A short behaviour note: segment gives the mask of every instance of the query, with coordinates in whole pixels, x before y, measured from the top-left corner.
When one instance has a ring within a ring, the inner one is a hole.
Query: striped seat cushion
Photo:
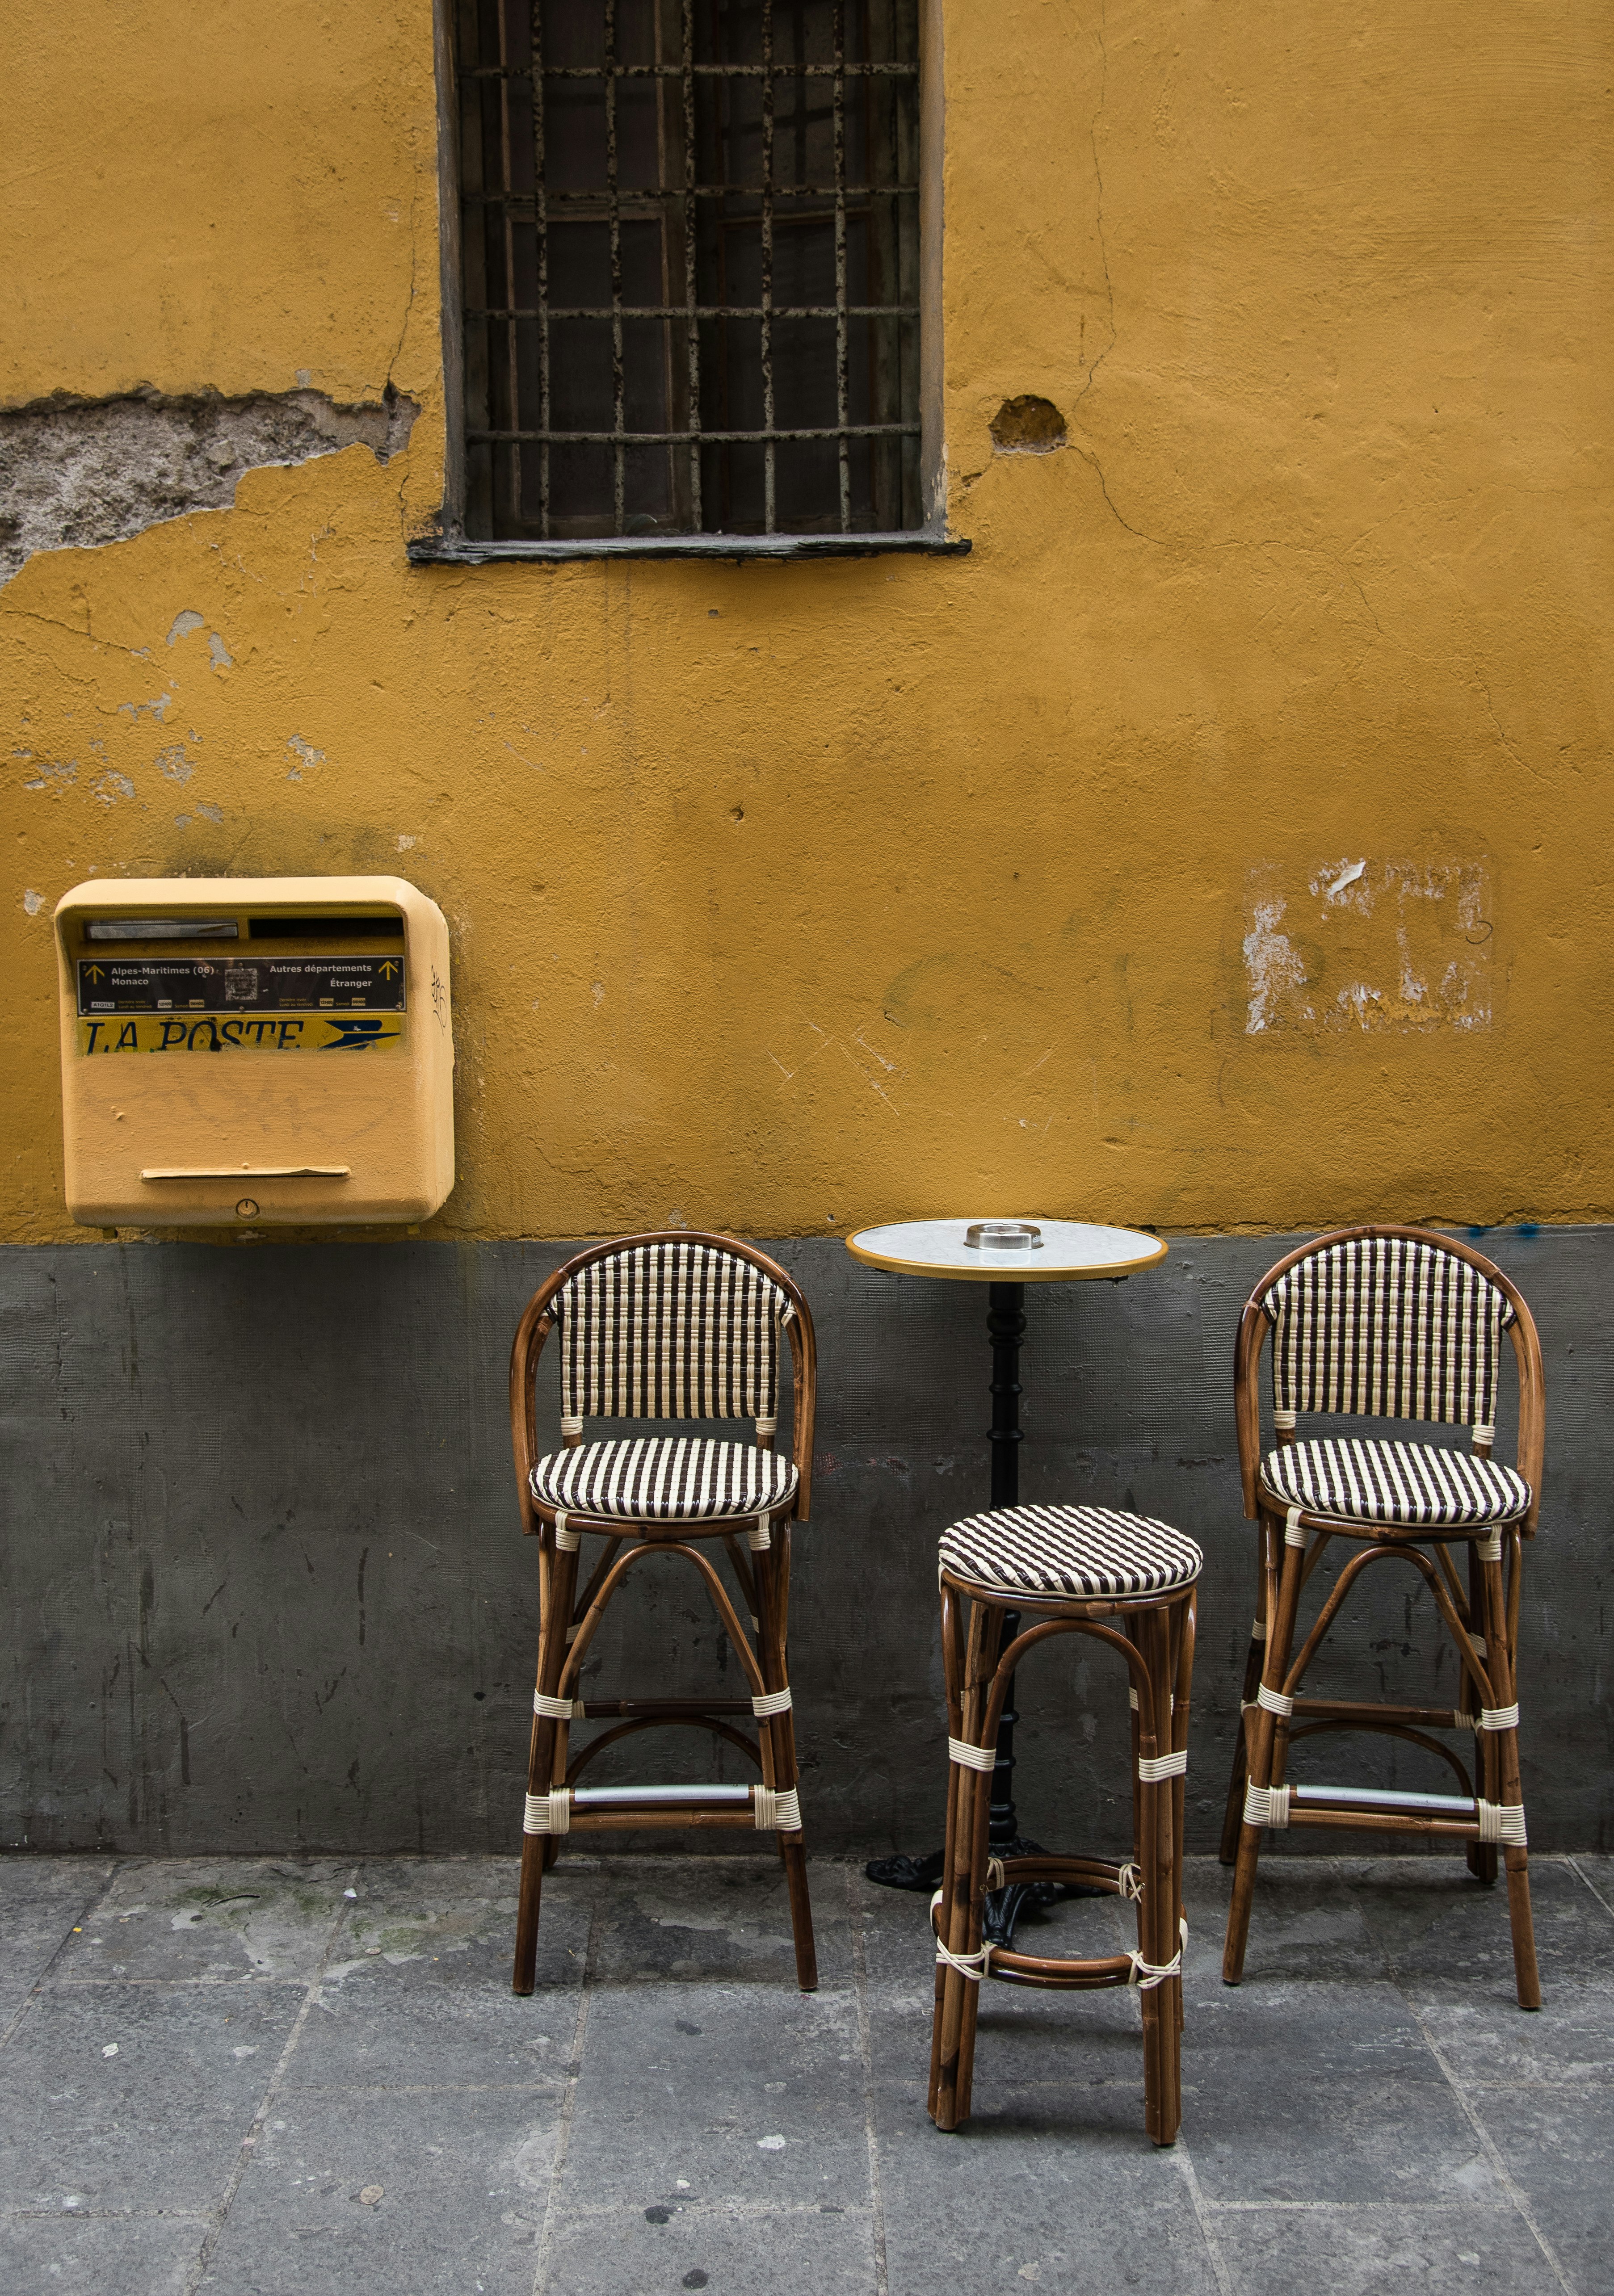
[[[979,1584],[1024,1593],[1087,1597],[1153,1595],[1187,1585],[1197,1578],[1202,1564],[1202,1552],[1193,1541],[1162,1521],[1098,1507],[1023,1505],[977,1514],[950,1526],[939,1541],[940,1561],[954,1574]]]
[[[789,1460],[737,1441],[666,1437],[594,1442],[546,1456],[533,1467],[529,1482],[535,1499],[552,1508],[626,1521],[686,1521],[746,1517],[789,1502],[799,1480]]]
[[[1411,1528],[1482,1527],[1517,1520],[1528,1511],[1530,1495],[1527,1482],[1512,1469],[1464,1452],[1401,1441],[1352,1439],[1307,1439],[1274,1450],[1264,1462],[1263,1480],[1269,1496],[1282,1507],[1295,1506],[1347,1520]]]

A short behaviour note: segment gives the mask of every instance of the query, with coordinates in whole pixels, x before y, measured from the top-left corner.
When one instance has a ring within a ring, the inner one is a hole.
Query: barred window
[[[458,106],[465,533],[473,537],[550,543],[611,537],[894,535],[921,527],[918,0],[454,0]]]

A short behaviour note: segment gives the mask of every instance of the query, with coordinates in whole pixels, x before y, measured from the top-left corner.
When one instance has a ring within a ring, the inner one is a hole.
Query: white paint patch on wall
[[[1492,1020],[1491,960],[1494,931],[1489,867],[1484,861],[1422,862],[1354,858],[1347,855],[1306,869],[1283,864],[1259,865],[1249,873],[1242,949],[1246,977],[1246,1035],[1412,1032],[1489,1028]]]

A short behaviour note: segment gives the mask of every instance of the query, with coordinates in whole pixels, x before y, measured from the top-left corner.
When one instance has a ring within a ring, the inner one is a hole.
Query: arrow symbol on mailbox
[[[399,969],[395,961],[383,961],[379,968],[384,978],[392,978]]]
[[[98,982],[104,977],[102,969],[98,965],[92,965],[86,968],[86,976],[90,980]]]

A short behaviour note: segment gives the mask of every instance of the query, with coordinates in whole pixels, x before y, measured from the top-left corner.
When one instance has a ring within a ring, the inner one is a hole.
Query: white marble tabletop
[[[865,1228],[846,1238],[848,1249],[858,1259],[887,1271],[963,1280],[1025,1283],[1115,1277],[1152,1266],[1167,1255],[1167,1243],[1154,1235],[1127,1229],[1021,1215],[982,1217],[923,1220]],[[993,1243],[989,1231],[1005,1225],[1012,1228],[1035,1228],[1036,1240]],[[965,1241],[971,1229],[987,1230],[979,1245]]]

